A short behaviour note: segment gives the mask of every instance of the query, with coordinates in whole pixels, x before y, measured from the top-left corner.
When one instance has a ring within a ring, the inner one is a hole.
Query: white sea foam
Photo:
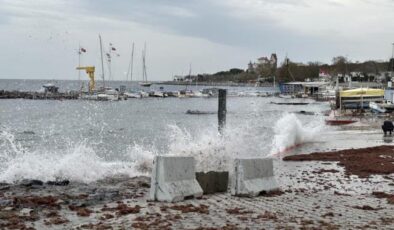
[[[29,150],[23,148],[11,133],[4,130],[0,132],[0,145],[1,149],[0,156],[0,181],[13,182],[23,179],[39,179],[43,181],[61,179],[67,179],[75,181],[90,182],[118,174],[124,174],[129,176],[148,175],[151,171],[153,157],[158,154],[178,155],[195,157],[198,171],[223,170],[228,170],[233,158],[238,157],[265,157],[270,154],[276,153],[298,144],[313,141],[321,128],[318,122],[310,122],[304,127],[294,114],[286,114],[276,122],[273,128],[261,125],[259,116],[249,119],[241,124],[232,125],[228,124],[222,136],[218,134],[217,125],[213,124],[192,132],[176,125],[168,125],[168,147],[164,150],[158,151],[154,145],[138,143],[130,144],[124,153],[119,153],[122,157],[115,157],[116,161],[102,158],[103,154],[98,154],[96,149],[97,143],[80,142],[70,141],[67,148],[54,151],[42,146],[37,149]]]
[[[274,135],[272,143],[271,155],[279,153],[284,151],[289,148],[293,147],[297,145],[302,144],[309,142],[315,141],[324,126],[322,120],[313,120],[304,126],[295,114],[284,114],[276,123],[274,127]]]
[[[45,181],[63,179],[68,179],[73,181],[90,182],[110,176],[121,174],[132,176],[142,175],[150,171],[149,163],[153,157],[153,153],[144,149],[137,145],[129,148],[129,159],[125,161],[107,161],[97,155],[93,148],[84,143],[77,144],[61,153],[48,152],[47,150],[37,150],[30,152],[16,144],[14,136],[3,130],[0,134],[2,147],[6,147],[7,151],[2,152],[1,156],[2,160],[0,176],[0,181],[15,182],[24,179],[39,179]]]

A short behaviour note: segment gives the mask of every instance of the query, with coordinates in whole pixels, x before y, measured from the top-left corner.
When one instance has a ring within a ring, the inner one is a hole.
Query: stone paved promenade
[[[205,196],[201,199],[194,199],[176,203],[168,203],[148,202],[146,196],[149,191],[149,178],[145,177],[129,178],[122,177],[109,179],[88,185],[73,183],[67,186],[50,186],[46,185],[32,186],[13,185],[7,187],[3,185],[0,191],[0,226],[5,229],[13,228],[18,229],[31,227],[37,229],[190,229],[394,229],[394,204],[390,204],[388,199],[375,197],[372,193],[377,191],[394,194],[394,175],[382,176],[377,176],[367,179],[359,179],[353,175],[349,178],[344,176],[342,168],[336,166],[335,162],[329,163],[305,162],[284,162],[278,159],[275,163],[277,179],[281,186],[282,193],[276,193],[253,198],[244,198],[232,197],[228,193],[209,195]]]

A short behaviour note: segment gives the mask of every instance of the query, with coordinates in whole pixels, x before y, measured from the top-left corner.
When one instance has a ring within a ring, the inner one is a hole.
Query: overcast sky
[[[82,65],[95,65],[100,75],[100,55],[98,34],[102,35],[104,48],[108,51],[109,43],[113,44],[120,56],[113,59],[112,67],[114,78],[118,80],[124,80],[130,60],[132,42],[136,44],[133,80],[141,80],[141,55],[144,43],[147,43],[146,61],[149,80],[171,80],[173,75],[187,75],[191,63],[193,73],[211,73],[232,68],[246,68],[248,62],[262,56],[269,56],[273,52],[278,54],[279,61],[282,61],[287,53],[290,59],[297,62],[318,61],[330,63],[333,56],[343,55],[354,61],[375,60],[385,60],[391,57],[392,47],[394,40],[394,0],[200,0],[34,0],[0,0],[0,78],[45,79],[77,79],[78,51],[79,44],[88,51],[82,55]]]

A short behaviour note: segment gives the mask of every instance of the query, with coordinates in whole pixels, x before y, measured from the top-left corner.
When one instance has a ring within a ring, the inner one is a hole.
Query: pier
[[[79,93],[75,91],[69,92],[59,92],[55,93],[41,92],[18,91],[10,91],[0,90],[0,99],[21,99],[42,100],[74,100],[79,98]]]

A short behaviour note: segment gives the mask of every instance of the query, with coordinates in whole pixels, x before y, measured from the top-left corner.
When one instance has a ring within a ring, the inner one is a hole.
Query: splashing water
[[[45,181],[49,180],[66,179],[88,183],[101,179],[119,174],[131,176],[147,175],[151,172],[154,155],[162,154],[192,156],[196,159],[196,170],[201,171],[217,170],[222,171],[229,170],[233,157],[263,157],[283,151],[292,146],[303,143],[312,141],[321,128],[316,122],[311,122],[304,127],[301,122],[294,114],[286,114],[277,121],[273,128],[263,126],[261,120],[268,117],[257,116],[244,122],[233,125],[228,124],[222,137],[218,133],[216,123],[206,125],[198,130],[188,130],[175,125],[167,125],[167,148],[158,151],[155,145],[138,143],[130,144],[124,152],[120,152],[118,157],[112,160],[99,156],[106,156],[101,151],[96,149],[97,144],[86,139],[84,141],[58,140],[63,143],[67,142],[65,148],[52,150],[47,146],[40,146],[33,150],[26,149],[18,142],[12,132],[6,130],[0,131],[0,181],[15,182],[24,179],[39,179]]]
[[[211,170],[228,171],[233,158],[240,157],[265,156],[268,152],[264,150],[264,145],[261,141],[261,137],[266,133],[260,133],[261,130],[256,128],[256,126],[251,121],[235,126],[227,126],[223,136],[219,135],[215,125],[211,125],[210,128],[206,128],[198,131],[198,135],[193,136],[186,130],[174,125],[169,126],[170,131],[169,154],[176,155],[180,155],[193,156],[196,160],[197,164],[195,168],[199,171],[209,171]]]
[[[28,151],[20,146],[15,140],[14,135],[6,131],[0,131],[0,142],[2,149],[8,149],[7,152],[2,152],[1,157],[2,162],[1,166],[0,181],[11,182],[16,182],[25,179],[39,179],[45,181],[67,179],[74,181],[79,181],[89,183],[107,177],[120,174],[131,176],[144,175],[150,170],[148,162],[151,162],[154,153],[143,148],[137,145],[129,148],[129,159],[126,161],[106,161],[97,155],[93,148],[83,142],[67,149],[61,153],[48,152],[48,150],[42,150]]]
[[[285,151],[293,147],[309,142],[316,140],[318,133],[322,130],[323,126],[321,121],[314,121],[304,126],[295,114],[286,114],[278,120],[274,127],[274,137],[272,143],[271,156]]]

